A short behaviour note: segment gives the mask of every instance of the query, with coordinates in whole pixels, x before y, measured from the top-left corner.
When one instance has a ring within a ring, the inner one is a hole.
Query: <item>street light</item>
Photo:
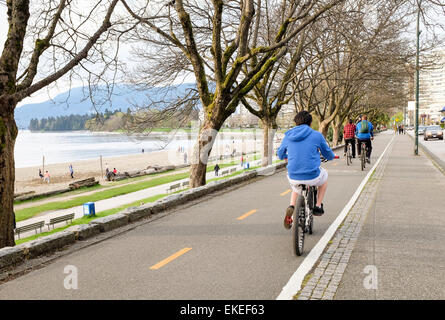
[[[418,1],[417,15],[416,36],[417,40],[416,49],[416,94],[415,117],[415,147],[414,151],[415,155],[418,155],[418,137],[419,115],[419,83],[420,83],[419,79],[420,73],[419,66],[420,44],[420,18],[421,0]]]

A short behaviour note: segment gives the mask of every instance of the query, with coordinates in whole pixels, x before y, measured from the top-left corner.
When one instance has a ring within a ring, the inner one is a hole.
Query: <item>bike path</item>
[[[290,231],[283,228],[283,216],[289,201],[288,184],[285,171],[259,179],[249,184],[204,198],[199,204],[178,209],[166,216],[109,239],[60,257],[45,267],[0,285],[0,299],[275,299],[310,250],[315,245],[349,200],[370,168],[361,171],[357,160],[348,168],[343,158],[322,165],[329,171],[329,185],[324,203],[326,214],[322,217],[315,217],[313,234],[305,239],[305,254],[300,257],[293,256]],[[78,290],[67,290],[64,286],[64,269],[69,264],[78,269]],[[376,161],[393,136],[383,133],[375,138],[372,161]]]
[[[413,141],[406,135],[397,135],[376,194],[340,284],[334,298],[339,300],[348,299],[445,299],[445,279],[442,274],[445,267],[445,220],[444,209],[445,177],[431,162],[421,149],[418,156],[414,156]],[[373,267],[365,273],[365,266]]]

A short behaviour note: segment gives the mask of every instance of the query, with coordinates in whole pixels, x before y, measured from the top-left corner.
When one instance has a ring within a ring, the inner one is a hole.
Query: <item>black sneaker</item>
[[[313,215],[316,216],[322,216],[324,214],[323,205],[322,203],[321,206],[321,207],[314,206],[313,211]]]
[[[369,165],[370,163],[370,158],[367,158],[366,161]]]
[[[284,225],[285,229],[290,229],[292,225],[293,219],[292,221],[292,217],[294,210],[294,206],[289,206],[286,210],[284,221]]]

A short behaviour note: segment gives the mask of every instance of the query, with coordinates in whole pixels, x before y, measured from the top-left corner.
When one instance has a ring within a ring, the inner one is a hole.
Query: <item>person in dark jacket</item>
[[[215,176],[218,176],[218,172],[220,169],[219,165],[217,163],[214,168],[215,174]]]

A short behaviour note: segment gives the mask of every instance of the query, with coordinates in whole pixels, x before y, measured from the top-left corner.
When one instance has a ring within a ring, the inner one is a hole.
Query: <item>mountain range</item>
[[[159,88],[152,87],[145,89],[140,89],[135,86],[126,84],[115,84],[109,99],[107,91],[105,86],[97,86],[93,96],[97,111],[104,112],[106,108],[111,111],[121,109],[124,113],[129,108],[146,104],[150,101],[170,101],[176,98],[184,95],[187,89],[195,88],[195,84],[191,83],[184,84]],[[52,99],[40,103],[26,104],[15,109],[15,119],[19,129],[27,129],[32,118],[39,119],[51,117],[66,116],[73,114],[82,115],[95,113],[96,111],[88,95],[88,88],[84,87],[77,87],[59,94]]]

